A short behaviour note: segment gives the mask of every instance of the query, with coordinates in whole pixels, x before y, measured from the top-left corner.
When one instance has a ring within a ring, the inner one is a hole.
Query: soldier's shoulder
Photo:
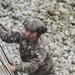
[[[49,41],[47,37],[45,37],[47,36],[43,34],[43,36],[42,34],[39,40],[40,42],[40,47],[45,48],[43,49],[48,49],[49,48],[48,44],[49,46]]]
[[[50,44],[50,41],[48,37],[46,36],[47,34],[43,35],[39,38],[41,38],[40,41],[40,46],[46,50],[47,52],[52,53],[52,51],[49,44]]]

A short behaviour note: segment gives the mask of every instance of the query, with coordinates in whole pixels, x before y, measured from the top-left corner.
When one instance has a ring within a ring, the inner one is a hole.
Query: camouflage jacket
[[[19,32],[14,32],[10,31],[12,32],[4,32],[0,33],[0,36],[2,40],[8,43],[19,43],[20,44],[20,48],[19,48],[21,60],[22,60],[21,63],[16,65],[16,71],[28,73],[30,75],[55,75],[54,72],[52,60],[48,51],[49,48],[47,43],[46,42],[43,38],[45,37],[42,35],[35,44],[35,46],[31,47],[33,46],[29,45],[28,40],[24,38],[23,37]]]

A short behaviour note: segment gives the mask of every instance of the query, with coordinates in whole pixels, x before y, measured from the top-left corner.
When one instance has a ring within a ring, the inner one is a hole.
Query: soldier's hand
[[[8,67],[11,71],[15,71],[15,65],[12,65],[8,63],[8,65],[7,63]]]

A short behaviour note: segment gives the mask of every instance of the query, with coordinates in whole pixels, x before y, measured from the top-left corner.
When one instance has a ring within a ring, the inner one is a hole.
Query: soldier
[[[52,59],[47,49],[49,48],[46,49],[46,46],[49,46],[47,45],[45,40],[43,40],[44,36],[43,38],[44,32],[45,34],[47,30],[46,26],[44,26],[43,22],[40,20],[36,18],[26,18],[24,21],[23,26],[24,24],[24,28],[22,32],[23,33],[16,32],[10,31],[12,32],[6,32],[1,29],[0,30],[0,36],[2,40],[8,43],[19,43],[20,45],[19,51],[20,53],[21,60],[22,60],[20,64],[12,65],[8,64],[9,69],[13,71],[16,71],[28,73],[30,75],[55,75],[53,67]]]

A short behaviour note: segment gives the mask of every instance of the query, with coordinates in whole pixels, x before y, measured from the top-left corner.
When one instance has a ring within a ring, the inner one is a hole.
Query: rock
[[[65,35],[68,36],[70,35],[68,34],[70,34],[68,30],[65,30]]]
[[[0,62],[0,68],[2,65],[1,60]]]
[[[51,15],[54,15],[55,13],[55,9],[52,7],[48,7],[46,12]]]
[[[54,51],[53,56],[56,57],[60,57],[60,53],[58,51]]]
[[[69,55],[68,54],[64,54],[63,56],[66,60],[67,59]]]
[[[71,64],[71,67],[70,65],[68,69],[69,73],[73,73],[75,70],[75,66],[74,68]]]
[[[72,63],[73,64],[75,64],[75,60],[73,58]]]

